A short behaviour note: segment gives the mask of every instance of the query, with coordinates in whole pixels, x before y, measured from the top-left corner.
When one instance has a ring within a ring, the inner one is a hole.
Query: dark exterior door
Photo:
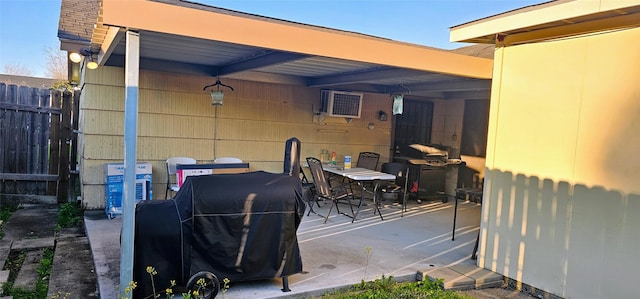
[[[409,145],[414,144],[431,144],[431,137],[433,114],[433,102],[423,101],[409,100],[405,98],[403,105],[403,114],[394,115],[395,122],[393,146],[394,150],[394,157],[404,157],[409,156]]]

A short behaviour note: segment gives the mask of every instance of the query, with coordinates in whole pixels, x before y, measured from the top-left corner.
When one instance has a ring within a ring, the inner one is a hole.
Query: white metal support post
[[[125,107],[124,140],[124,185],[122,207],[123,210],[122,215],[123,219],[122,226],[120,272],[120,294],[125,295],[125,289],[133,279],[133,253],[134,235],[136,183],[136,159],[137,137],[138,107],[139,55],[139,33],[134,31],[128,30],[126,34],[125,75]]]

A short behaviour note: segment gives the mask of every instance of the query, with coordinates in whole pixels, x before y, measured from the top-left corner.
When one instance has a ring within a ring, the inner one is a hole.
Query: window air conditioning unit
[[[320,112],[324,115],[333,117],[356,118],[360,118],[361,116],[362,101],[363,93],[358,93],[329,90],[321,90],[321,99]]]

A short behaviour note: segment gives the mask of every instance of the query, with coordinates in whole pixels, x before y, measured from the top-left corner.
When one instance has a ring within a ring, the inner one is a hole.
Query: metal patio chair
[[[381,166],[381,172],[392,174],[396,176],[395,182],[389,182],[381,187],[380,190],[382,194],[395,194],[398,196],[402,196],[402,198],[398,198],[399,204],[400,202],[402,209],[401,218],[406,210],[407,196],[408,196],[407,192],[409,177],[409,168],[407,164],[401,163],[394,163],[390,162],[388,163],[383,163]]]
[[[313,205],[318,203],[319,200],[331,200],[331,205],[325,217],[324,223],[326,223],[334,205],[335,205],[338,213],[345,215],[353,219],[355,215],[352,202],[353,194],[347,186],[343,184],[332,186],[327,179],[320,160],[314,157],[307,157],[306,159],[313,181],[315,188],[315,193],[312,199],[308,201],[309,210],[308,215],[312,212],[319,215],[318,213],[313,210]],[[351,215],[340,212],[338,205],[338,203],[343,202],[348,203],[351,210]]]

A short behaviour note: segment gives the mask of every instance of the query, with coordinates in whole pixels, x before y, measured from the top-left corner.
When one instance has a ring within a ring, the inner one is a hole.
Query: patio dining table
[[[382,220],[384,220],[379,208],[378,202],[376,200],[377,190],[381,181],[392,181],[396,179],[395,175],[364,168],[347,168],[330,165],[323,166],[323,170],[332,174],[344,177],[356,182],[358,182],[362,189],[360,202],[359,202],[356,213],[353,218],[352,222],[354,222],[357,217],[364,200],[364,196],[366,189],[364,182],[373,182],[374,186],[373,195],[373,201],[377,212]]]

